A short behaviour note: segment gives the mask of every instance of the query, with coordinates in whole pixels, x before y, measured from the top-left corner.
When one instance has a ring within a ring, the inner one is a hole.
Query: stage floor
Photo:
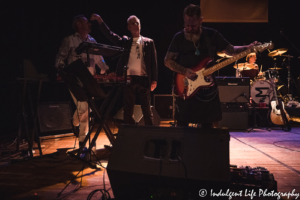
[[[38,149],[35,149],[34,158],[26,160],[22,159],[16,159],[12,160],[12,158],[20,158],[17,153],[10,152],[6,155],[2,153],[0,163],[0,199],[38,199],[49,200],[56,199],[73,200],[86,199],[93,190],[106,188],[113,198],[113,194],[106,171],[102,168],[98,169],[92,169],[88,165],[66,153],[74,148],[75,136],[70,135],[51,137],[42,139],[41,143],[44,156],[39,157]],[[251,132],[230,132],[230,164],[239,166],[264,167],[273,174],[277,184],[277,188],[278,192],[289,192],[300,193],[300,127],[292,127],[291,132],[285,132],[279,129],[268,131],[264,129],[255,129]],[[103,150],[104,146],[110,143],[102,131],[97,140],[97,150],[96,154],[97,158],[93,156],[95,163],[98,159],[105,168],[108,162],[109,154]],[[101,192],[97,192],[93,197],[101,198]],[[169,126],[169,121],[162,122],[161,126]],[[284,197],[281,199],[295,199],[295,196],[289,198]],[[0,152],[5,152],[3,144]],[[20,147],[26,150],[26,144]],[[14,148],[16,146],[11,146],[5,149]],[[73,181],[72,179],[78,174],[77,178]],[[62,189],[69,184],[63,192]],[[118,132],[115,127],[113,131]],[[78,141],[75,148],[78,148]],[[61,195],[58,197],[61,191]]]

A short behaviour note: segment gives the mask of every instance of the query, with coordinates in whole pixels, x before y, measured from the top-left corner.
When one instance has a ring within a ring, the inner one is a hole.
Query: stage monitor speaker
[[[199,189],[217,190],[229,188],[230,175],[229,160],[229,142],[230,138],[228,129],[203,129],[187,127],[147,127],[122,125],[119,129],[118,135],[108,163],[107,170],[111,185],[116,199],[151,199],[160,199],[183,199],[188,199],[189,195],[195,199],[199,199]]]
[[[141,105],[135,105],[134,108],[134,114],[133,112],[135,122],[140,126],[144,126],[145,125],[144,118],[141,107]],[[159,126],[161,121],[161,119],[160,117],[153,106],[151,106],[151,110],[153,114],[153,125]],[[116,119],[122,121],[124,120],[124,111],[122,107],[115,116],[114,119]]]
[[[216,80],[218,84],[220,102],[225,103],[249,103],[250,93],[250,80],[251,79],[247,78],[223,77],[224,78],[218,77],[217,76]]]
[[[38,107],[38,118],[39,122],[40,136],[45,136],[52,135],[69,132],[69,133],[72,132],[71,115],[70,103],[68,102],[59,102],[57,103],[47,103],[39,104]]]

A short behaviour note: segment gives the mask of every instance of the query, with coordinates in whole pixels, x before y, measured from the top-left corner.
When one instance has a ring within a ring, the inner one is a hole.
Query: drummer
[[[241,72],[245,70],[257,70],[256,76],[258,74],[258,75],[262,75],[262,72],[260,72],[258,73],[259,69],[258,65],[254,62],[256,62],[256,53],[251,53],[249,54],[248,54],[246,58],[246,62],[245,63],[241,63],[237,65],[234,66],[235,69],[236,67],[236,77],[242,77],[242,76]]]

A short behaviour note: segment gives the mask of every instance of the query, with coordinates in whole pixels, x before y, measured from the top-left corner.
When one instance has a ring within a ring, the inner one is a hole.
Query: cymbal
[[[233,66],[236,70],[237,68],[241,70],[246,70],[255,69],[255,65],[247,63],[239,63],[237,64],[236,64]]]
[[[217,55],[221,57],[229,58],[233,56],[230,56],[225,53],[221,52],[217,52]]]
[[[282,49],[278,49],[273,51],[268,54],[269,57],[280,56],[284,53],[288,51],[288,48],[280,48]]]
[[[275,70],[281,70],[283,68],[270,68],[268,69]]]

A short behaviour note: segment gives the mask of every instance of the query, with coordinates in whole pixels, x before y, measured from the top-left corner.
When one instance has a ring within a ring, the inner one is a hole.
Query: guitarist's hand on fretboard
[[[249,48],[251,48],[258,45],[261,45],[261,42],[255,41],[251,43],[248,47]]]
[[[185,76],[190,79],[193,80],[195,80],[197,78],[197,74],[193,71],[191,69],[187,69],[186,72]]]

